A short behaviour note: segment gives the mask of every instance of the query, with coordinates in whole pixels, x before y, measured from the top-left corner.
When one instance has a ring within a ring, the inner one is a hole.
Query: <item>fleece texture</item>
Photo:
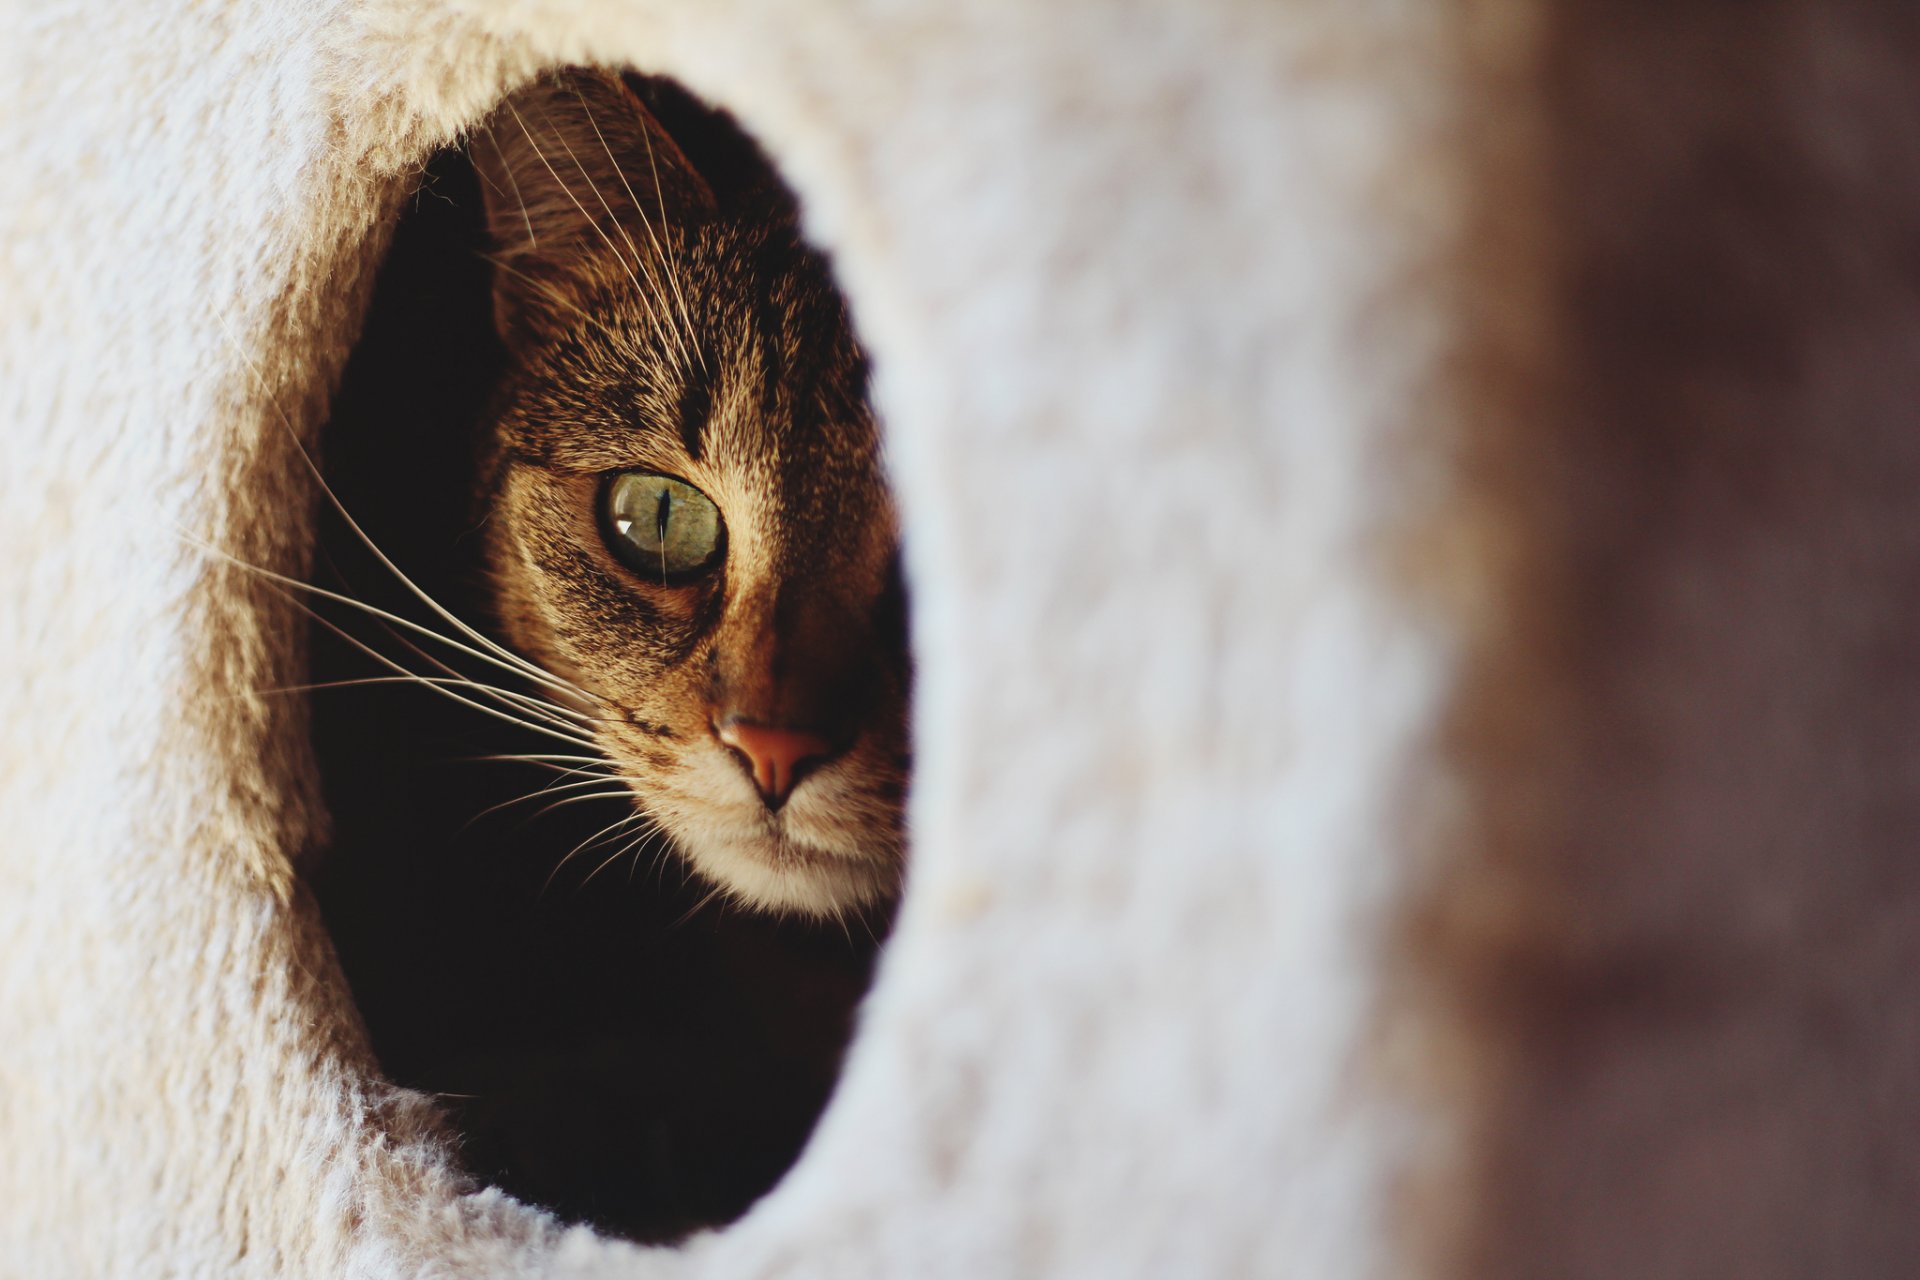
[[[1867,0],[1728,6],[1377,0],[805,0],[214,0],[6,0],[0,112],[0,1274],[24,1276],[896,1277],[1875,1276],[1920,1255],[1920,1006],[1907,995],[1920,961],[1920,509],[1914,148],[1920,32]],[[834,1102],[795,1171],[739,1224],[668,1252],[606,1241],[462,1179],[432,1105],[381,1080],[298,869],[326,843],[300,702],[255,694],[302,679],[300,615],[220,557],[301,574],[313,494],[293,442],[316,437],[411,177],[541,67],[584,60],[670,74],[739,115],[793,182],[869,341],[907,539],[919,673],[909,892]]]

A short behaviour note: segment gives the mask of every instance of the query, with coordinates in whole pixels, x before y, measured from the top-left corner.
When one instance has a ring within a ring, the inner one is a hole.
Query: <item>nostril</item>
[[[833,754],[832,744],[823,736],[809,731],[757,724],[734,717],[727,717],[716,724],[716,734],[721,742],[739,754],[748,765],[757,787],[771,808],[779,809],[797,783],[805,766]]]

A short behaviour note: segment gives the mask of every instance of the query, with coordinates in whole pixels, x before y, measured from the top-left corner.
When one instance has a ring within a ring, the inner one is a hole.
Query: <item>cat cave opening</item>
[[[734,120],[663,79],[572,69],[517,91],[460,147],[434,156],[406,205],[323,436],[324,472],[340,508],[323,507],[318,553],[311,645],[313,734],[333,836],[309,876],[384,1074],[439,1099],[474,1176],[572,1221],[656,1242],[736,1218],[792,1165],[829,1096],[899,888],[910,666],[895,525],[866,394],[866,365],[824,260],[799,237],[794,198]]]

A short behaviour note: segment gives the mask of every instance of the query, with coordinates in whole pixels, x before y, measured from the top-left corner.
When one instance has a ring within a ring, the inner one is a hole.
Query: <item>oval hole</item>
[[[310,877],[383,1070],[397,1084],[438,1095],[473,1174],[561,1217],[642,1241],[667,1241],[737,1217],[793,1164],[829,1094],[890,913],[886,905],[825,924],[734,907],[656,841],[587,843],[633,809],[601,787],[542,793],[569,778],[533,763],[484,757],[578,753],[395,676],[368,648],[428,677],[441,675],[414,646],[478,676],[490,669],[363,612],[322,602],[311,634],[313,682],[313,734],[334,834]],[[386,556],[448,610],[496,641],[485,560],[479,438],[505,359],[492,319],[489,249],[475,164],[460,150],[434,156],[406,207],[325,431],[325,472],[339,499]],[[779,180],[734,123],[664,80],[629,80],[719,191]],[[442,634],[449,632],[331,511],[324,511],[315,583]]]

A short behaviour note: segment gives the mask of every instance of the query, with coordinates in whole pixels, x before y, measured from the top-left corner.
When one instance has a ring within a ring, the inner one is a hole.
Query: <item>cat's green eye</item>
[[[706,571],[719,560],[725,530],[718,509],[706,495],[678,478],[646,472],[622,472],[611,477],[602,490],[601,511],[604,537],[615,554],[635,572],[668,584]]]

